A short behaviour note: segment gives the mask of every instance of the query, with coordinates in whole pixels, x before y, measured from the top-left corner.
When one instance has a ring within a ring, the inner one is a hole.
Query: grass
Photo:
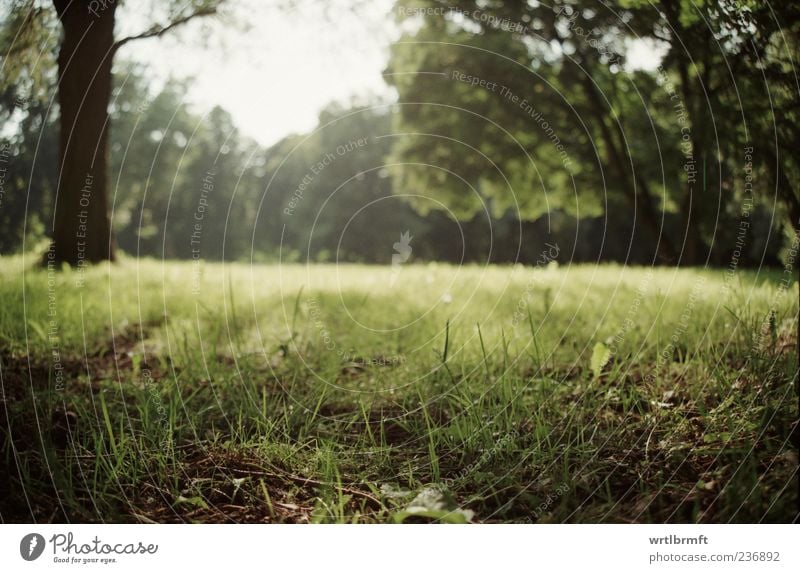
[[[256,265],[129,260],[80,272],[34,269],[30,256],[0,260],[0,369],[3,403],[0,454],[9,478],[0,479],[0,515],[3,521],[308,522],[787,522],[797,519],[797,276],[785,283],[780,272],[736,272],[589,266],[500,267],[408,265],[399,269],[350,265]]]

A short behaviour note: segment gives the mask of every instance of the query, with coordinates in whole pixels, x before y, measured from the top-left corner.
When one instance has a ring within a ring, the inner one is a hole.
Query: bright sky
[[[277,3],[261,0],[232,0],[229,5],[233,12],[227,20],[206,19],[193,22],[159,39],[132,42],[120,51],[120,56],[147,65],[150,73],[163,79],[169,76],[194,78],[188,102],[202,112],[217,104],[229,111],[240,130],[267,147],[289,134],[307,132],[315,126],[319,111],[332,101],[350,101],[354,96],[363,100],[370,94],[389,98],[394,95],[382,79],[391,42],[399,36],[391,12],[394,0],[328,0],[328,14],[322,12],[323,2],[306,0],[293,10],[280,10],[269,6]],[[629,69],[654,69],[663,55],[656,45],[642,41],[629,43]],[[146,29],[152,20],[135,13],[136,3],[129,3],[120,14],[120,36]]]
[[[369,94],[391,97],[392,93],[381,77],[388,58],[389,45],[396,35],[391,14],[392,0],[368,0],[355,12],[352,0],[333,2],[329,15],[321,13],[321,2],[304,2],[301,11],[270,8],[264,0],[236,0],[232,23],[218,22],[190,23],[183,29],[160,39],[132,42],[120,51],[120,56],[147,65],[150,72],[159,77],[193,77],[195,81],[189,95],[192,103],[203,112],[217,104],[229,111],[240,130],[263,145],[270,145],[288,134],[306,132],[315,127],[318,112],[332,101],[348,101],[354,96],[363,98]],[[128,17],[121,35],[145,29],[149,25]],[[129,15],[123,11],[120,20]]]

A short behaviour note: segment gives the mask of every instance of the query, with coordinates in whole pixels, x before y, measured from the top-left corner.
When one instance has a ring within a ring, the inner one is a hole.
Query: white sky
[[[203,112],[217,104],[229,111],[240,130],[263,145],[270,145],[288,134],[308,131],[315,126],[319,111],[332,101],[348,101],[354,96],[364,99],[369,93],[390,98],[392,93],[381,77],[388,58],[389,45],[396,35],[391,14],[392,0],[369,0],[356,13],[350,8],[336,6],[352,5],[353,1],[333,2],[334,7],[327,16],[320,12],[320,2],[301,8],[302,12],[272,8],[263,0],[237,0],[230,5],[236,9],[231,22],[219,21],[191,22],[182,29],[158,39],[131,42],[119,52],[119,56],[148,66],[148,72],[162,79],[170,76],[195,78],[189,94],[190,103]],[[125,22],[119,36],[146,29],[148,20],[136,23],[139,18],[122,11],[120,20]]]
[[[332,101],[348,101],[355,96],[363,100],[371,94],[390,99],[394,94],[382,79],[390,44],[399,36],[391,12],[394,0],[328,0],[328,15],[321,13],[324,2],[308,0],[299,2],[294,10],[270,8],[278,2],[271,0],[232,0],[229,5],[232,11],[228,18],[199,20],[157,39],[132,42],[121,50],[119,56],[146,65],[150,74],[161,79],[171,76],[195,78],[189,92],[190,104],[202,113],[217,104],[229,111],[240,131],[267,147],[289,134],[307,132],[315,126],[319,111]],[[637,40],[629,45],[629,69],[654,69],[661,59],[659,46]],[[120,14],[120,36],[144,30],[152,21],[152,16],[135,14],[136,3],[127,3]]]
[[[665,55],[668,48],[667,44],[662,42],[661,43],[649,38],[647,39],[638,39],[627,42],[626,64],[628,70],[652,70],[656,69]]]

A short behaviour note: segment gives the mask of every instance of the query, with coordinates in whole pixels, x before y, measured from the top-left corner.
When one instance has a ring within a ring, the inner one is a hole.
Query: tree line
[[[578,1],[528,2],[523,0],[423,2],[401,0],[396,15],[410,31],[394,45],[387,78],[400,93],[399,130],[414,134],[392,150],[396,161],[417,164],[398,173],[399,188],[422,188],[460,198],[459,205],[469,214],[490,200],[500,212],[512,208],[530,219],[558,210],[582,217],[602,216],[615,231],[606,237],[649,243],[654,260],[672,263],[725,265],[736,250],[740,229],[746,228],[749,247],[771,259],[770,239],[800,225],[799,162],[791,151],[798,141],[798,81],[795,68],[800,28],[800,7],[793,3],[669,0]],[[630,55],[632,45],[661,51],[662,58],[649,68],[637,64]],[[480,193],[466,193],[460,180],[422,166],[425,161],[480,182]],[[446,142],[432,134],[444,133],[456,141]]]
[[[89,261],[112,258],[117,249],[136,256],[241,260],[391,261],[393,243],[408,231],[415,259],[460,262],[533,262],[546,243],[558,245],[566,260],[677,264],[777,264],[800,223],[798,144],[798,89],[794,66],[800,20],[800,9],[789,3],[778,6],[745,1],[627,0],[612,5],[593,1],[507,2],[398,0],[394,14],[404,34],[392,47],[385,77],[398,99],[353,107],[333,104],[321,112],[315,131],[287,137],[267,150],[241,134],[224,108],[202,113],[184,106],[188,82],[171,80],[154,94],[151,79],[136,63],[110,60],[119,44],[164,33],[194,17],[212,15],[219,3],[193,3],[193,11],[177,13],[171,22],[124,39],[114,38],[115,3],[88,17],[68,3],[15,2],[2,29],[4,81],[0,83],[3,146],[0,155],[0,254],[61,243],[59,259],[75,265],[81,252],[76,240],[82,233],[92,244]],[[69,44],[78,32],[111,46],[109,59],[93,63],[98,47],[77,72],[68,59],[84,48]],[[656,66],[638,67],[630,54],[636,45],[662,52]],[[101,86],[90,69],[109,79]],[[37,53],[36,67],[28,65],[33,49]]]

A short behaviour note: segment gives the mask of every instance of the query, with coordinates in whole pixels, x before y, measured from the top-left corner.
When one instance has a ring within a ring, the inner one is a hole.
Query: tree
[[[58,100],[60,111],[59,157],[59,181],[53,223],[53,256],[57,262],[66,262],[73,265],[116,258],[111,238],[107,199],[109,106],[112,80],[111,68],[114,50],[114,26],[117,3],[110,3],[100,12],[93,14],[89,11],[87,3],[68,0],[54,0],[54,5],[63,28],[63,35],[58,56]]]
[[[773,229],[774,192],[781,198],[795,226],[800,212],[800,200],[793,186],[800,169],[789,150],[797,145],[798,85],[794,67],[800,10],[789,3],[776,8],[744,0],[622,0],[616,4],[587,0],[555,0],[551,2],[452,0],[445,4],[432,0],[397,0],[397,13],[407,34],[393,46],[387,79],[397,87],[400,99],[398,129],[405,134],[395,149],[395,162],[404,164],[394,178],[399,193],[425,188],[467,214],[487,204],[533,218],[563,211],[581,219],[601,213],[618,241],[631,225],[630,244],[650,243],[659,262],[687,264],[727,264],[738,247],[741,217]],[[629,45],[644,40],[666,52],[657,69],[638,69],[629,62]],[[751,204],[743,173],[744,152],[756,141],[753,170],[767,173],[775,185],[769,190],[764,177],[755,177],[756,200]],[[759,261],[775,246],[763,243]],[[570,165],[557,160],[563,151],[571,158]]]
[[[448,205],[468,214],[485,202],[499,211],[514,209],[522,217],[536,217],[562,210],[580,218],[606,213],[619,220],[621,208],[628,214],[626,224],[633,222],[630,243],[650,240],[662,261],[675,260],[677,251],[665,229],[664,200],[658,197],[648,176],[656,145],[630,141],[630,128],[649,127],[647,113],[634,109],[638,95],[621,76],[628,19],[590,2],[531,3],[522,1],[495,3],[459,0],[443,12],[435,1],[424,4],[434,16],[418,18],[420,2],[398,2],[400,19],[421,20],[393,49],[388,78],[397,88],[400,96],[399,129],[413,135],[397,145],[396,162],[406,164],[396,178],[399,192],[419,187],[446,192]],[[421,164],[447,165],[452,173],[467,174],[473,191],[454,179]]]
[[[726,232],[720,233],[720,219],[730,207],[751,201],[731,175],[741,171],[746,148],[752,158],[753,180],[770,180],[770,184],[754,185],[768,202],[770,195],[780,200],[793,228],[800,226],[800,198],[792,183],[800,173],[793,151],[800,140],[797,128],[798,86],[795,64],[800,28],[800,8],[794,3],[763,3],[746,0],[716,0],[697,3],[687,0],[659,0],[655,5],[647,0],[626,0],[625,4],[651,16],[635,22],[636,32],[660,42],[668,48],[661,67],[672,72],[682,112],[686,117],[687,152],[702,172],[706,184],[687,182],[680,204],[685,249],[684,259],[697,265]],[[742,213],[738,207],[730,215],[741,220]]]
[[[114,33],[119,2],[112,0],[52,0],[56,15],[63,31],[57,55],[57,98],[59,106],[59,175],[53,215],[52,241],[49,258],[73,265],[115,259],[115,249],[108,212],[109,122],[109,108],[112,86],[112,66],[115,55],[121,46],[136,40],[157,37],[197,17],[214,14],[222,0],[199,0],[188,3],[188,8],[176,9],[169,5],[169,22],[162,25],[154,25],[142,33],[117,39]],[[41,2],[30,0],[15,3],[11,9],[12,18],[18,26],[11,42],[36,36],[36,30],[42,28],[41,21],[49,15]],[[19,51],[37,49],[34,41],[18,45]]]

